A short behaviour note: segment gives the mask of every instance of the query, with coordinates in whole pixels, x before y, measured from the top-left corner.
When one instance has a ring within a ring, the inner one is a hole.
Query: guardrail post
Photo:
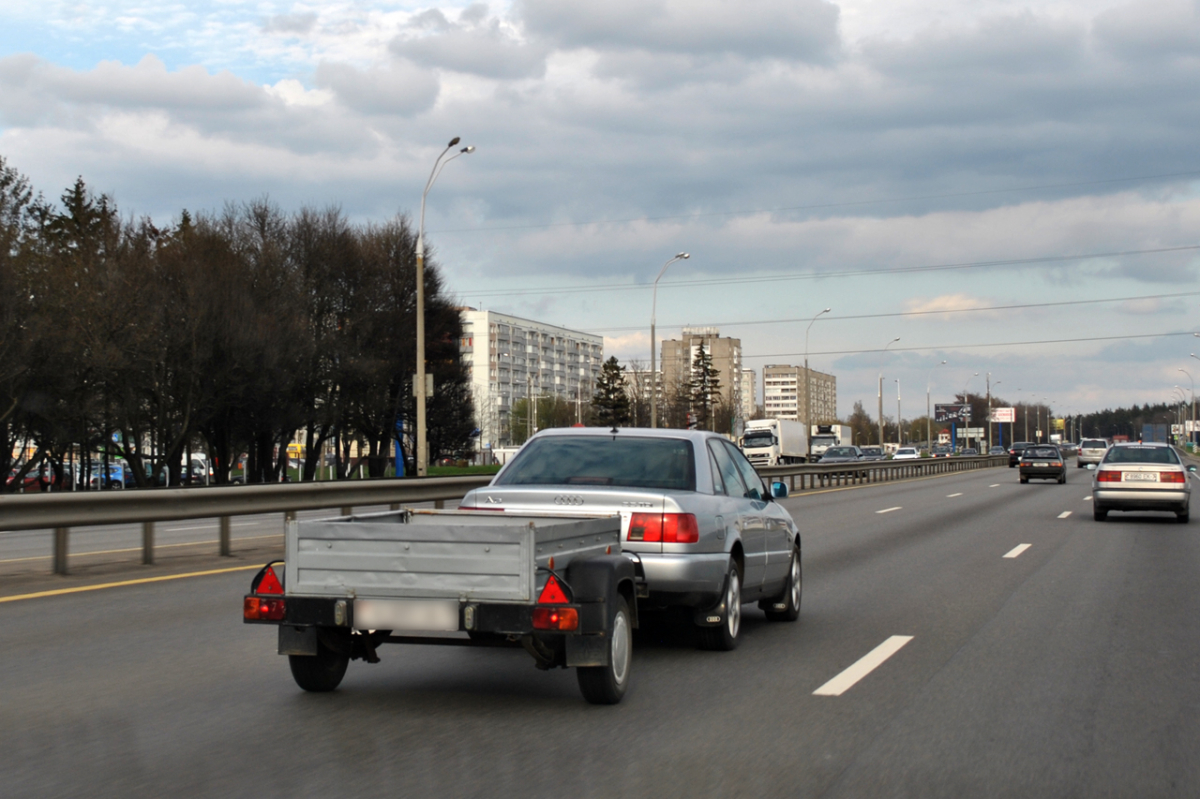
[[[143,524],[143,542],[142,563],[145,565],[152,565],[154,561],[155,522],[146,520]]]
[[[59,527],[54,529],[54,540],[53,569],[55,574],[66,575],[68,571],[68,528],[64,527]]]
[[[434,507],[440,510],[445,508],[445,500],[435,500]]]
[[[231,556],[231,521],[229,516],[222,516],[219,520],[219,554],[226,557]]]

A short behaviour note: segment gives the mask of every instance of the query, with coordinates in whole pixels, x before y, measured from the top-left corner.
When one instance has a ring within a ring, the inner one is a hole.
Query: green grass
[[[490,465],[488,466],[471,466],[463,467],[441,466],[429,466],[427,475],[441,477],[489,474],[495,474],[500,470],[500,465]]]

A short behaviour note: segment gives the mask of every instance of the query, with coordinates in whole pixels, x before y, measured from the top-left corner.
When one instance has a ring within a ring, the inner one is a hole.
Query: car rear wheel
[[[740,586],[741,576],[738,566],[735,561],[730,566],[726,581],[724,600],[725,611],[723,620],[717,626],[700,628],[700,644],[702,648],[714,651],[733,651],[739,643],[741,612],[741,597]]]
[[[349,661],[349,654],[341,654],[330,649],[318,639],[317,653],[315,656],[289,655],[289,665],[295,681],[303,690],[311,692],[330,692],[337,688],[345,675]]]
[[[1060,484],[1065,484],[1067,481],[1065,472],[1059,477],[1057,482]]]
[[[1020,476],[1018,481],[1022,484],[1024,484],[1028,483],[1029,478],[1026,476]]]
[[[799,618],[802,595],[802,574],[800,552],[799,548],[794,548],[791,557],[788,579],[782,594],[774,599],[760,601],[759,606],[764,612],[768,621],[783,621],[794,622]]]
[[[1094,507],[1093,512],[1093,516],[1095,521],[1105,521],[1108,514],[1107,510]]]
[[[1189,522],[1189,510],[1190,509],[1186,508],[1180,512],[1176,512],[1176,516],[1178,521],[1185,524]]]
[[[632,627],[628,605],[624,597],[619,596],[611,622],[609,666],[581,667],[576,668],[579,687],[586,701],[592,704],[616,704],[620,702],[628,686],[632,654]]]

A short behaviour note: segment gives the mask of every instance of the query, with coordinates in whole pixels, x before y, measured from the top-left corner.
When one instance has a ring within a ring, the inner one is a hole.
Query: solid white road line
[[[1060,514],[1059,514],[1057,518],[1062,519],[1068,518],[1073,513],[1070,511],[1066,511]]]
[[[963,495],[962,492],[957,492],[959,493],[954,493],[947,495],[947,498],[951,498],[958,497]]]
[[[1016,558],[1026,550],[1031,547],[1031,544],[1020,544],[1002,557],[1007,558]]]
[[[877,514],[883,514],[902,509],[901,506],[896,506],[876,511]]]
[[[860,681],[912,640],[913,636],[896,635],[890,637],[862,658],[813,692],[814,695],[825,696],[839,696]]]

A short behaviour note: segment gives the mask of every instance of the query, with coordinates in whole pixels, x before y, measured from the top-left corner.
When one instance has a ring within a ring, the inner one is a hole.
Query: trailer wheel
[[[632,626],[627,602],[623,596],[618,596],[610,627],[610,662],[608,666],[576,667],[579,687],[586,701],[592,704],[616,704],[620,702],[628,686],[632,654]]]
[[[289,665],[295,681],[303,690],[311,692],[330,692],[337,688],[345,675],[349,661],[349,654],[341,654],[330,649],[318,639],[317,655],[313,656],[289,655]]]

